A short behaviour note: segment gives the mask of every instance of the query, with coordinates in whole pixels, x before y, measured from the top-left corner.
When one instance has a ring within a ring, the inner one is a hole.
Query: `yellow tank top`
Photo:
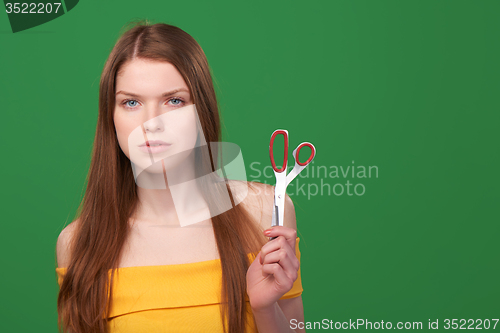
[[[223,328],[220,313],[222,271],[219,259],[198,262],[172,265],[124,267],[116,269],[113,281],[112,303],[108,323],[111,333],[122,333],[153,332],[157,333],[172,332],[222,332]],[[293,298],[302,294],[300,267],[298,277],[293,286],[281,299]],[[254,324],[250,306],[247,318],[247,332],[258,332]],[[67,268],[56,268],[59,287],[62,283]],[[295,248],[297,257],[300,261],[299,239],[297,237]],[[258,253],[248,254],[251,263]]]

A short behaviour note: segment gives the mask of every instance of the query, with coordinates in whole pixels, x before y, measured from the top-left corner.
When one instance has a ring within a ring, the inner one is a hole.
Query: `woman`
[[[217,102],[206,57],[197,42],[183,30],[171,25],[140,22],[124,33],[116,43],[104,67],[100,83],[98,121],[86,192],[77,219],[62,231],[57,241],[58,280],[60,287],[58,299],[59,324],[64,331],[75,333],[86,332],[257,332],[291,332],[290,320],[303,321],[298,243],[294,209],[289,196],[286,201],[284,226],[270,227],[274,188],[265,184],[223,180],[206,170],[218,170],[218,146],[210,144],[220,142],[220,127]],[[230,208],[220,208],[223,198],[231,198]]]

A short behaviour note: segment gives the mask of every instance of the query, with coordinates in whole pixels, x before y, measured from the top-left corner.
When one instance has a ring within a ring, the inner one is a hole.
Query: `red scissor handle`
[[[285,171],[287,162],[288,150],[288,132],[285,130],[278,130],[274,131],[271,137],[269,148],[270,157],[273,170],[279,173]],[[276,136],[280,134],[284,135],[284,155],[283,164],[282,168],[278,169],[275,163],[274,157],[273,154],[273,144],[276,137]]]
[[[303,166],[304,166],[311,162],[315,155],[315,148],[311,143],[307,142],[303,142],[298,146],[296,150],[296,154],[295,159],[298,165]],[[299,159],[299,153],[301,148],[305,147],[305,146],[309,147],[311,149],[311,153],[309,157],[305,162],[301,163]]]

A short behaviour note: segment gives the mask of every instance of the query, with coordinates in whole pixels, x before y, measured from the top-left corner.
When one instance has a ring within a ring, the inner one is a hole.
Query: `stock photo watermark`
[[[351,165],[343,166],[338,166],[314,165],[314,160],[310,165],[301,172],[287,187],[287,193],[289,196],[300,195],[306,196],[309,200],[317,195],[322,196],[364,196],[367,190],[365,182],[368,179],[378,179],[379,175],[379,168],[375,165],[366,166],[362,165],[356,165],[354,160]],[[273,169],[270,165],[262,166],[261,162],[254,162],[250,164],[250,170],[248,180],[269,184],[273,184],[275,177]],[[294,168],[292,166],[288,166],[287,173]]]
[[[319,321],[309,321],[303,322],[296,319],[290,319],[290,329],[327,330],[369,330],[388,329],[411,330],[420,330],[424,329],[433,330],[444,329],[448,330],[465,329],[496,329],[499,319],[445,319],[440,321],[440,319],[428,319],[428,322],[422,321],[386,321],[382,320],[378,321],[374,321],[366,319],[349,319],[349,321],[336,321],[326,318]]]

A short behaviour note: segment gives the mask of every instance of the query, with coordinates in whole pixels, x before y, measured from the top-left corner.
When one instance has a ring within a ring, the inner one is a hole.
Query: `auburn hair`
[[[138,203],[137,189],[130,161],[122,151],[118,143],[113,120],[115,101],[116,75],[124,64],[136,58],[169,62],[177,68],[190,90],[207,143],[221,141],[219,110],[209,65],[203,50],[193,37],[178,27],[163,23],[152,24],[147,19],[127,24],[125,31],[121,33],[104,66],[100,81],[99,96],[99,110],[90,166],[86,180],[87,184],[83,199],[78,207],[72,241],[69,247],[70,260],[57,298],[58,324],[61,331],[75,333],[108,333],[107,321],[112,298],[112,281],[119,263],[120,253],[129,233],[129,219],[134,213]],[[248,305],[246,301],[246,273],[250,264],[247,254],[259,250],[266,240],[251,214],[243,205],[239,204],[219,215],[211,218],[222,269],[221,319],[226,333],[245,333]],[[221,182],[220,189],[228,192],[232,198],[231,188],[227,182]],[[215,158],[211,163],[214,171],[217,167]]]

